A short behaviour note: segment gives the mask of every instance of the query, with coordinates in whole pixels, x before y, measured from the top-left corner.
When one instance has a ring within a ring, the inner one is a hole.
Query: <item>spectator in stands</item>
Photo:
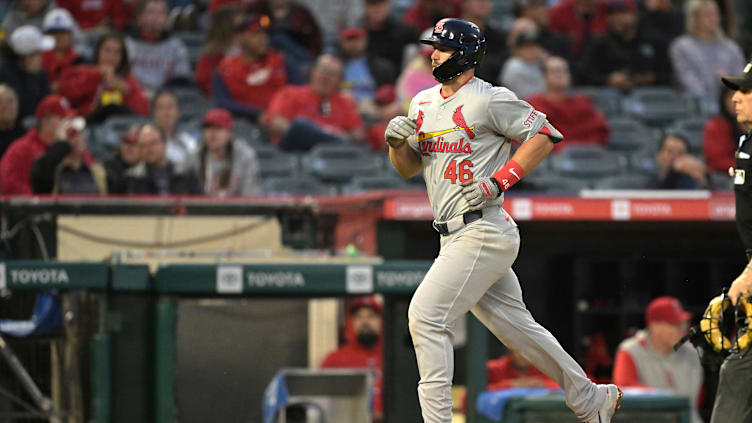
[[[745,132],[739,124],[736,118],[736,111],[735,106],[731,99],[734,93],[723,85],[719,97],[719,114],[712,117],[705,123],[703,137],[703,150],[708,170],[712,172],[720,172],[726,174],[729,168],[734,167],[734,155],[738,147],[739,139]]]
[[[207,95],[211,95],[211,79],[214,72],[224,57],[228,54],[236,53],[237,48],[235,27],[244,19],[240,9],[234,5],[226,5],[218,9],[211,17],[211,21],[209,27],[206,41],[196,67],[195,77],[196,83],[201,90]]]
[[[623,387],[634,387],[651,388],[669,391],[674,395],[687,397],[691,404],[693,423],[702,423],[698,410],[698,402],[703,382],[703,370],[697,353],[693,347],[687,343],[683,344],[678,351],[674,351],[673,347],[687,331],[691,314],[683,309],[678,299],[671,297],[658,297],[650,302],[645,312],[645,320],[647,328],[639,331],[633,336],[623,341],[618,348],[613,369],[613,383]]]
[[[550,15],[547,6],[547,0],[516,0],[515,5],[515,15],[519,18],[530,20],[535,24],[539,42],[543,48],[551,54],[564,58],[569,61],[572,54],[569,40],[563,35],[553,32],[550,27]]]
[[[50,50],[54,47],[54,38],[43,35],[37,28],[30,26],[23,26],[13,32],[7,42],[2,44],[2,61],[0,61],[0,82],[9,85],[19,96],[19,120],[34,114],[36,108],[39,102],[50,93],[49,81],[42,67],[42,52]]]
[[[268,16],[253,15],[237,26],[240,53],[227,56],[221,61],[212,81],[212,92],[217,105],[230,111],[236,116],[256,121],[259,117],[268,107],[273,96],[288,83],[284,56],[269,47],[269,38],[268,31],[270,23]]]
[[[149,111],[149,103],[139,83],[131,72],[131,65],[128,53],[122,36],[116,33],[110,33],[102,36],[96,45],[93,63],[74,66],[63,73],[58,82],[58,91],[67,98],[82,116],[86,116],[89,122],[102,123],[107,117],[117,114],[127,114],[134,113],[146,116]]]
[[[506,61],[498,78],[502,85],[508,88],[521,98],[525,98],[542,92],[545,88],[545,83],[543,73],[541,68],[543,60],[547,53],[541,47],[538,41],[536,32],[522,32],[513,40],[512,56]]]
[[[288,86],[279,91],[272,100],[264,121],[271,135],[282,149],[291,150],[307,150],[317,143],[326,142],[340,142],[351,141],[360,143],[366,139],[363,122],[357,112],[357,107],[352,99],[339,91],[343,76],[343,66],[339,59],[331,55],[322,55],[317,60],[312,71],[311,82],[304,86]]]
[[[567,143],[557,143],[554,147],[555,152],[572,145],[581,144],[592,144],[607,145],[610,134],[609,126],[604,116],[595,108],[591,99],[586,95],[570,93],[571,83],[571,75],[567,61],[560,57],[552,56],[543,61],[544,76],[546,87],[545,91],[526,99],[535,109],[545,113],[548,120],[557,128],[567,134]]]
[[[139,164],[141,160],[140,151],[137,141],[137,135],[140,125],[134,125],[123,135],[122,140],[117,152],[109,159],[104,164],[107,181],[108,192],[121,193],[125,192],[126,182],[126,176],[129,169]]]
[[[192,195],[201,194],[202,191],[198,177],[193,170],[186,164],[175,164],[169,161],[166,154],[167,142],[165,134],[155,124],[147,124],[138,129],[136,140],[140,150],[142,162],[126,171],[126,177],[122,188],[124,193],[129,194],[170,195],[174,194],[183,195]]]
[[[12,0],[2,22],[2,29],[6,34],[11,34],[17,29],[23,26],[30,25],[40,30],[42,29],[44,16],[51,10],[55,8],[55,2],[50,0]]]
[[[43,24],[43,30],[46,35],[53,37],[55,41],[55,45],[54,49],[44,52],[42,56],[42,63],[51,85],[54,92],[57,87],[57,82],[64,71],[70,68],[81,60],[72,45],[75,23],[69,12],[64,9],[58,8],[50,11],[45,17]]]
[[[509,353],[497,359],[488,360],[486,364],[487,370],[487,390],[495,390],[515,388],[543,388],[558,389],[559,385],[535,367],[517,351],[509,349]]]
[[[451,16],[460,16],[462,13],[459,0],[416,0],[413,4],[403,15],[403,22],[411,26],[418,31],[422,31],[430,27],[432,28],[440,19]]]
[[[183,41],[176,37],[169,35],[167,31],[168,17],[168,5],[166,0],[144,0],[137,18],[137,30],[133,35],[126,38],[126,44],[131,62],[133,74],[147,92],[152,93],[165,84],[182,82],[192,77],[187,49]]]
[[[376,91],[379,87],[392,82],[396,79],[395,71],[389,62],[381,58],[368,55],[366,49],[368,41],[366,31],[358,27],[343,29],[340,33],[340,54],[344,67],[344,86],[355,101],[361,114],[371,116],[375,114],[373,98]]]
[[[35,127],[31,129],[22,137],[13,142],[0,160],[0,189],[3,194],[11,195],[22,194],[32,194],[30,175],[32,165],[54,141],[60,125],[64,119],[72,116],[76,113],[69,105],[65,98],[56,94],[45,97],[38,105],[35,114],[37,123]]]
[[[397,72],[403,70],[403,55],[406,47],[418,42],[418,31],[390,16],[391,0],[365,0],[365,9],[364,26],[367,31],[369,42],[367,47],[369,55],[383,58],[389,61]]]
[[[175,94],[168,90],[161,90],[156,93],[152,102],[152,121],[163,133],[166,137],[167,143],[167,151],[166,153],[168,160],[176,164],[183,163],[198,151],[199,145],[198,140],[187,132],[178,130],[178,124],[180,120],[181,113],[179,101]]]
[[[322,361],[321,368],[362,368],[371,369],[375,374],[373,390],[373,404],[374,420],[383,418],[382,385],[382,321],[383,309],[380,303],[373,297],[360,297],[353,301],[350,311],[352,322],[352,333],[347,333],[347,342],[329,355]]]
[[[323,48],[321,31],[314,17],[307,8],[290,0],[261,0],[255,2],[251,8],[252,13],[269,16],[271,20],[271,33],[272,45],[287,55],[295,55],[309,62],[321,53]],[[297,52],[300,48],[304,52]]]
[[[260,187],[259,164],[254,150],[245,142],[233,137],[233,117],[226,109],[211,109],[206,115],[202,124],[202,131],[203,135],[201,147],[197,154],[192,157],[192,166],[199,176],[205,194],[219,196],[248,196],[260,194]]]
[[[495,46],[491,49],[487,49],[486,54],[480,66],[476,68],[475,76],[493,83],[495,83],[502,67],[505,61],[509,55],[509,51],[505,47],[506,34],[503,33],[490,25],[491,15],[493,8],[493,0],[467,0],[462,3],[462,18],[474,23],[482,30],[487,42],[491,46]]]
[[[719,78],[723,75],[738,74],[743,70],[745,63],[743,53],[736,43],[725,36],[720,26],[718,8],[714,0],[691,0],[686,7],[686,19],[687,33],[674,40],[669,48],[670,56],[676,78],[683,89],[694,94],[716,98],[720,90]]]
[[[662,46],[667,49],[671,42],[684,32],[684,19],[683,12],[680,7],[674,6],[670,0],[646,0],[638,3],[638,32],[642,34],[645,39],[651,41],[653,44]],[[669,54],[666,50],[660,54]]]
[[[384,135],[389,121],[402,113],[402,107],[397,100],[395,87],[392,85],[384,85],[377,90],[374,97],[374,101],[378,111],[378,120],[369,127],[367,136],[370,147],[372,151],[388,151],[387,146],[384,140]]]
[[[86,135],[83,118],[63,119],[57,129],[54,141],[34,163],[31,168],[31,186],[34,194],[106,194],[107,190],[105,171],[101,164],[94,162],[86,148]],[[77,128],[76,123],[81,123]]]
[[[654,85],[664,85],[668,83],[670,72],[670,65],[660,53],[661,48],[644,39],[637,31],[637,17],[635,9],[630,0],[609,0],[607,4],[608,14],[608,33],[592,40],[583,55],[580,67],[580,72],[583,82],[589,85],[608,86],[623,93],[628,93],[635,87]]]
[[[22,136],[25,131],[21,123],[17,118],[19,109],[18,102],[18,97],[12,88],[5,84],[0,84],[0,159],[11,143]]]
[[[104,31],[114,28],[121,31],[125,29],[130,20],[130,9],[126,4],[125,0],[102,0],[92,1],[70,0],[56,0],[58,7],[66,9],[72,14],[80,28],[87,30],[100,29]],[[126,2],[131,5],[131,1]]]
[[[568,38],[575,57],[579,57],[593,36],[605,34],[607,30],[607,13],[605,0],[563,0],[550,10],[550,27],[552,31]]]
[[[656,161],[659,171],[655,185],[656,189],[688,189],[705,188],[707,185],[707,169],[703,162],[690,154],[688,141],[682,135],[669,133],[663,136],[659,144],[659,149],[656,155]]]
[[[432,73],[432,64],[431,57],[434,50],[432,46],[424,44],[419,44],[419,54],[411,60],[403,70],[397,80],[396,87],[397,98],[401,105],[404,112],[407,113],[411,99],[420,92],[436,85],[436,81]],[[420,40],[431,35],[433,31],[433,27],[426,29],[420,36]]]

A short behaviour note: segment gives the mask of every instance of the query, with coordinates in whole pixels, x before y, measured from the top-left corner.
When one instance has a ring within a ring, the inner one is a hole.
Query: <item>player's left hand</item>
[[[472,179],[466,182],[461,183],[463,196],[468,201],[471,211],[481,209],[485,207],[487,203],[499,197],[500,191],[496,183],[489,177],[483,177],[476,179]]]

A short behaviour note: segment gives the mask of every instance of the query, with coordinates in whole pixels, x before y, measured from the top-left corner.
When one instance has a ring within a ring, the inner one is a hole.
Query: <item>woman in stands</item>
[[[128,56],[123,37],[116,33],[110,33],[102,36],[97,43],[95,50],[94,63],[75,66],[65,71],[58,81],[58,91],[69,100],[72,106],[77,109],[80,115],[85,116],[90,123],[102,123],[107,117],[117,114],[132,114],[147,115],[149,111],[149,103],[139,83],[131,74]]]
[[[235,48],[235,27],[244,17],[239,8],[234,5],[226,5],[219,8],[212,16],[208,32],[207,39],[200,57],[196,66],[195,79],[198,86],[204,94],[211,95],[211,79],[214,72],[225,55],[232,52]]]

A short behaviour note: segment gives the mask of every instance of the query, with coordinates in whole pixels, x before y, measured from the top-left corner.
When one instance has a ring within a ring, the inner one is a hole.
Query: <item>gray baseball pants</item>
[[[415,348],[420,377],[418,392],[424,423],[450,423],[452,419],[451,387],[453,376],[453,323],[469,310],[507,347],[518,351],[537,368],[554,380],[563,388],[568,405],[582,421],[594,417],[605,398],[605,391],[597,389],[574,359],[566,353],[551,333],[536,322],[524,304],[520,285],[511,267],[518,254],[520,238],[517,226],[501,207],[484,208],[484,216],[451,234],[441,237],[440,253],[414,294],[408,310],[409,326]]]

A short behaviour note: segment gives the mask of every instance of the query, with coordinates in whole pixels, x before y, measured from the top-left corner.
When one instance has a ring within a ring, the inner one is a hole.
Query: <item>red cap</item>
[[[665,322],[674,324],[684,322],[690,319],[692,314],[684,310],[678,299],[674,297],[665,296],[663,297],[659,297],[651,301],[646,310],[645,315],[645,320],[648,325],[654,322]]]
[[[36,118],[39,120],[50,116],[69,117],[75,115],[75,110],[72,109],[67,99],[60,95],[56,94],[51,94],[44,98],[37,106],[35,113]]]
[[[207,112],[203,121],[202,126],[204,127],[209,126],[222,127],[220,128],[231,129],[233,126],[233,120],[232,116],[228,110],[220,108],[215,108]]]
[[[340,39],[345,40],[343,39],[360,38],[367,36],[365,29],[358,27],[352,27],[350,28],[346,28],[340,31]]]
[[[364,307],[368,307],[374,310],[379,314],[383,314],[383,308],[381,304],[375,297],[369,296],[359,297],[354,300],[350,308],[350,313],[352,314],[356,312],[359,308]]]

